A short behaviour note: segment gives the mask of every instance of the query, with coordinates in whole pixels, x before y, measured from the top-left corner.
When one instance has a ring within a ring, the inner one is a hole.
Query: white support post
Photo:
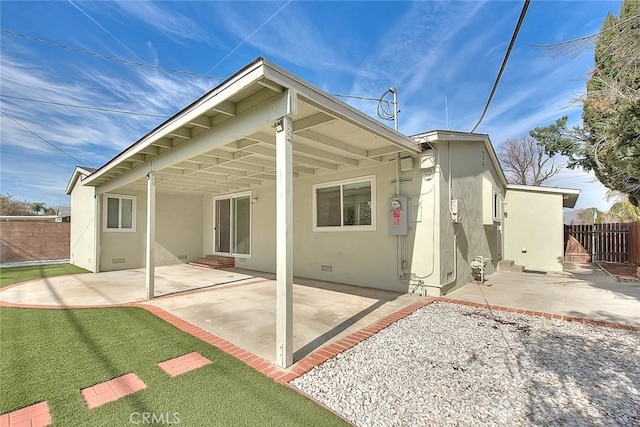
[[[154,299],[154,278],[155,262],[154,258],[155,252],[155,178],[152,172],[150,171],[147,176],[147,190],[146,223],[146,282],[146,295],[147,299]]]
[[[94,262],[94,272],[97,273],[100,271],[100,247],[101,235],[102,207],[101,200],[103,195],[95,194],[94,197],[95,201],[94,208],[94,224],[95,228],[94,253],[93,264]]]
[[[292,181],[293,177],[292,144],[292,121],[290,117],[284,116],[277,121],[276,129],[276,281],[276,363],[283,368],[287,368],[293,364],[293,267],[292,246],[293,238]]]

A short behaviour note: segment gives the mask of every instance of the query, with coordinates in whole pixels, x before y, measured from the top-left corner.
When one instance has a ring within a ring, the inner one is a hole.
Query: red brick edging
[[[627,325],[614,322],[601,321],[578,317],[550,313],[534,310],[517,309],[510,307],[495,305],[472,302],[448,298],[442,297],[438,297],[438,301],[493,310],[522,314],[550,319],[554,319],[585,324],[625,330],[640,331],[640,326]]]

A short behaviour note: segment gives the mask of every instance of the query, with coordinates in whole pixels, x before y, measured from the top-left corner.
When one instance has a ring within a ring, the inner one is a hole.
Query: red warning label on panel
[[[400,224],[400,210],[394,210],[393,212],[393,216],[394,226],[399,226]]]

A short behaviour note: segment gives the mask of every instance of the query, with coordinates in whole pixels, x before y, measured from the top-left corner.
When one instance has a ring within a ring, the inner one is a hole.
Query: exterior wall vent
[[[113,260],[112,258],[112,263],[115,264],[121,264],[126,262],[126,258],[114,258]]]
[[[486,155],[485,150],[482,150],[481,153],[481,162],[482,166],[485,166],[486,164]]]
[[[332,266],[330,265],[321,265],[321,271],[326,272],[332,272]]]

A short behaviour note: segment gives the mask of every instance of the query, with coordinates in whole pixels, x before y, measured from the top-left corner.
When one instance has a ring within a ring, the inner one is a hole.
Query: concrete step
[[[511,265],[509,271],[511,272],[515,272],[520,273],[524,272],[525,268],[525,266],[521,265]]]
[[[510,260],[502,260],[498,262],[497,269],[499,271],[511,271],[511,267],[514,265],[514,261]]]
[[[195,268],[205,270],[210,270],[214,268],[208,265],[195,262],[189,262],[187,265],[193,268]]]
[[[231,257],[220,256],[214,255],[204,255],[206,256],[197,259],[189,264],[193,266],[199,267],[203,267],[212,269],[225,268],[231,268],[235,266],[235,258]]]

